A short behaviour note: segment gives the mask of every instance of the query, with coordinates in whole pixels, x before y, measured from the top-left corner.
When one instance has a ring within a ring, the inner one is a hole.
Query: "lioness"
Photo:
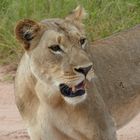
[[[25,51],[17,71],[15,82],[15,94],[17,106],[27,126],[29,134],[32,140],[116,140],[116,130],[129,121],[132,117],[138,113],[140,105],[140,32],[135,29],[116,35],[111,38],[100,41],[90,46],[85,35],[82,20],[86,14],[84,9],[79,6],[69,15],[64,19],[50,19],[38,22],[28,19],[23,20],[18,22],[15,31],[16,37],[23,45]],[[136,28],[140,30],[140,26]]]

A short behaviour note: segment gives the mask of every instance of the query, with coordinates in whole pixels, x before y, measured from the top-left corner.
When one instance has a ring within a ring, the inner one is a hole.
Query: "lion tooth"
[[[74,91],[75,93],[76,89],[75,86],[72,86],[72,91]]]

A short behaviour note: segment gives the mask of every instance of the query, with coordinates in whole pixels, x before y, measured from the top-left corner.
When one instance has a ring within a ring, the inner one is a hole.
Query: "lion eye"
[[[86,40],[86,38],[81,38],[80,40],[80,44],[83,45],[85,44]]]
[[[58,52],[59,50],[59,52],[63,51],[60,47],[59,45],[52,45],[48,48],[50,49],[54,52]]]

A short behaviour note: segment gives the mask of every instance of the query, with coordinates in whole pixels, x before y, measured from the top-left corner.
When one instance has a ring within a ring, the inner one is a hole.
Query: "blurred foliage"
[[[24,18],[28,18],[33,19],[39,21],[43,19],[48,18],[58,17],[62,18],[66,15],[79,4],[83,6],[86,10],[88,13],[88,18],[84,21],[86,26],[87,33],[89,37],[92,41],[108,36],[112,34],[131,27],[139,23],[140,23],[140,0],[1,0],[0,5],[0,63],[10,63],[17,62],[21,56],[22,52],[22,49],[16,40],[14,34],[14,28],[17,21]]]

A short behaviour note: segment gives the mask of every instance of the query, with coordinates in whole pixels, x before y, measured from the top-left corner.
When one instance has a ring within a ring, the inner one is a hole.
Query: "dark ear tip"
[[[38,32],[41,28],[40,24],[39,24],[36,22],[32,20],[28,19],[22,19],[24,20],[20,20],[17,24],[15,28],[15,35],[18,41],[22,43],[23,45],[24,43],[24,48],[27,49],[25,48],[29,48],[30,42],[37,34]]]
[[[34,21],[29,19],[25,19],[18,21],[15,28],[15,34],[18,35],[20,34],[18,33],[23,31],[23,27],[28,26],[26,27],[31,27],[36,25],[38,24]]]
[[[23,36],[22,36],[24,32],[23,31],[23,27],[27,25],[27,23],[30,23],[30,20],[28,19],[25,19],[18,21],[15,28],[15,33],[17,40],[21,41],[22,42],[23,42],[22,38],[23,40]]]

